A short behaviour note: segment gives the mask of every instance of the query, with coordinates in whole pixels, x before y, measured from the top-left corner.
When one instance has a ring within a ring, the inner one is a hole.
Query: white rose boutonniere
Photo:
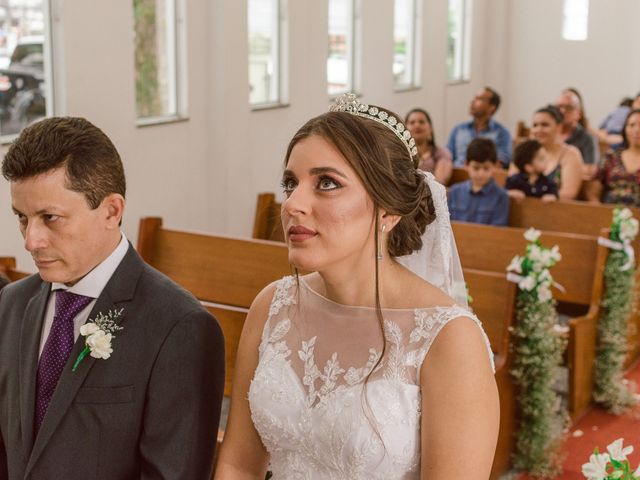
[[[85,347],[76,360],[72,369],[74,373],[83,359],[88,355],[94,358],[101,359],[108,359],[114,351],[111,344],[113,338],[115,338],[114,332],[124,328],[116,324],[116,321],[122,317],[124,309],[110,311],[105,315],[99,312],[95,319],[84,324],[80,329],[80,334],[86,338],[85,343]]]

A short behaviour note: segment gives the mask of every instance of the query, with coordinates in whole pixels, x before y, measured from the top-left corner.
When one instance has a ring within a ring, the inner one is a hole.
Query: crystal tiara
[[[335,99],[334,104],[329,107],[329,112],[346,112],[358,116],[373,120],[384,125],[393,131],[406,147],[411,159],[418,153],[415,141],[403,123],[387,112],[376,107],[365,104],[360,102],[354,93],[345,93]]]

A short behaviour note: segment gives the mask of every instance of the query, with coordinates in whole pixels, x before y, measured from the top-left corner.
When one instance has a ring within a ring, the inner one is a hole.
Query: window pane
[[[448,76],[449,80],[466,80],[469,76],[469,67],[470,57],[469,53],[470,45],[470,0],[449,0],[447,66]]]
[[[279,33],[279,23],[278,0],[249,0],[248,5],[249,77],[250,91],[250,103],[254,105],[275,103],[279,102],[279,47],[278,43]]]
[[[20,130],[34,121],[44,117],[50,109],[49,100],[50,85],[47,85],[47,72],[49,68],[49,58],[45,56],[46,23],[43,0],[14,0],[0,5],[0,136],[18,134]]]
[[[394,57],[393,66],[394,82],[397,87],[413,86],[415,84],[414,79],[414,73],[415,67],[414,63],[415,55],[414,49],[415,43],[415,0],[395,0],[394,13]]]
[[[582,41],[587,39],[588,33],[589,0],[565,0],[563,11],[564,15],[563,22],[563,30],[562,35],[565,40],[569,40]]]
[[[328,94],[334,95],[353,90],[353,4],[353,0],[329,0],[329,23],[328,27],[329,39],[329,51],[327,65],[327,72]]]
[[[135,28],[136,105],[138,118],[159,117],[178,116],[177,97],[176,34],[176,8],[174,0],[133,0]]]

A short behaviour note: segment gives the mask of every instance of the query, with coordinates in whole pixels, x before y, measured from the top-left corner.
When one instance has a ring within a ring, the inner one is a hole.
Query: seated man
[[[485,87],[482,91],[478,92],[470,104],[470,113],[474,119],[459,124],[453,129],[449,137],[447,147],[453,156],[454,166],[464,166],[467,149],[472,140],[478,137],[491,139],[495,143],[497,150],[497,156],[504,168],[508,168],[511,159],[512,145],[511,135],[505,127],[492,118],[500,104],[500,96],[491,88]]]
[[[493,173],[497,160],[496,149],[492,140],[485,138],[476,138],[469,145],[466,156],[466,164],[470,179],[464,182],[453,185],[449,190],[448,203],[450,214],[452,220],[501,226],[506,226],[508,222],[509,206],[509,199],[505,190],[497,185],[493,178]]]
[[[580,124],[581,112],[580,100],[576,94],[570,90],[564,90],[561,94],[556,103],[556,107],[562,112],[563,118],[561,138],[565,143],[577,147],[581,152],[584,164],[589,167],[585,168],[586,176],[590,178],[599,160],[599,154],[598,141]]]
[[[0,479],[137,479],[210,480],[224,383],[224,344],[220,326],[192,295],[143,262],[119,228],[125,207],[125,176],[120,156],[107,135],[83,118],[53,118],[43,120],[25,128],[8,150],[2,163],[2,174],[10,183],[12,206],[25,245],[39,272],[0,290]]]

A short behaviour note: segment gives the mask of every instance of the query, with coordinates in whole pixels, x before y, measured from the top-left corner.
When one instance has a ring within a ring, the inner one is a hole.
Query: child
[[[493,179],[493,171],[497,162],[497,156],[495,144],[491,139],[478,137],[469,144],[466,154],[466,165],[470,179],[464,182],[453,185],[449,190],[448,203],[452,220],[501,226],[508,225],[509,201],[506,191],[497,185]]]
[[[558,186],[553,180],[544,175],[545,162],[541,144],[536,140],[527,140],[516,147],[514,154],[514,163],[517,167],[520,173],[508,177],[506,184],[506,188],[510,197],[520,200],[526,197],[535,197],[540,198],[544,201],[555,201],[558,197]]]

